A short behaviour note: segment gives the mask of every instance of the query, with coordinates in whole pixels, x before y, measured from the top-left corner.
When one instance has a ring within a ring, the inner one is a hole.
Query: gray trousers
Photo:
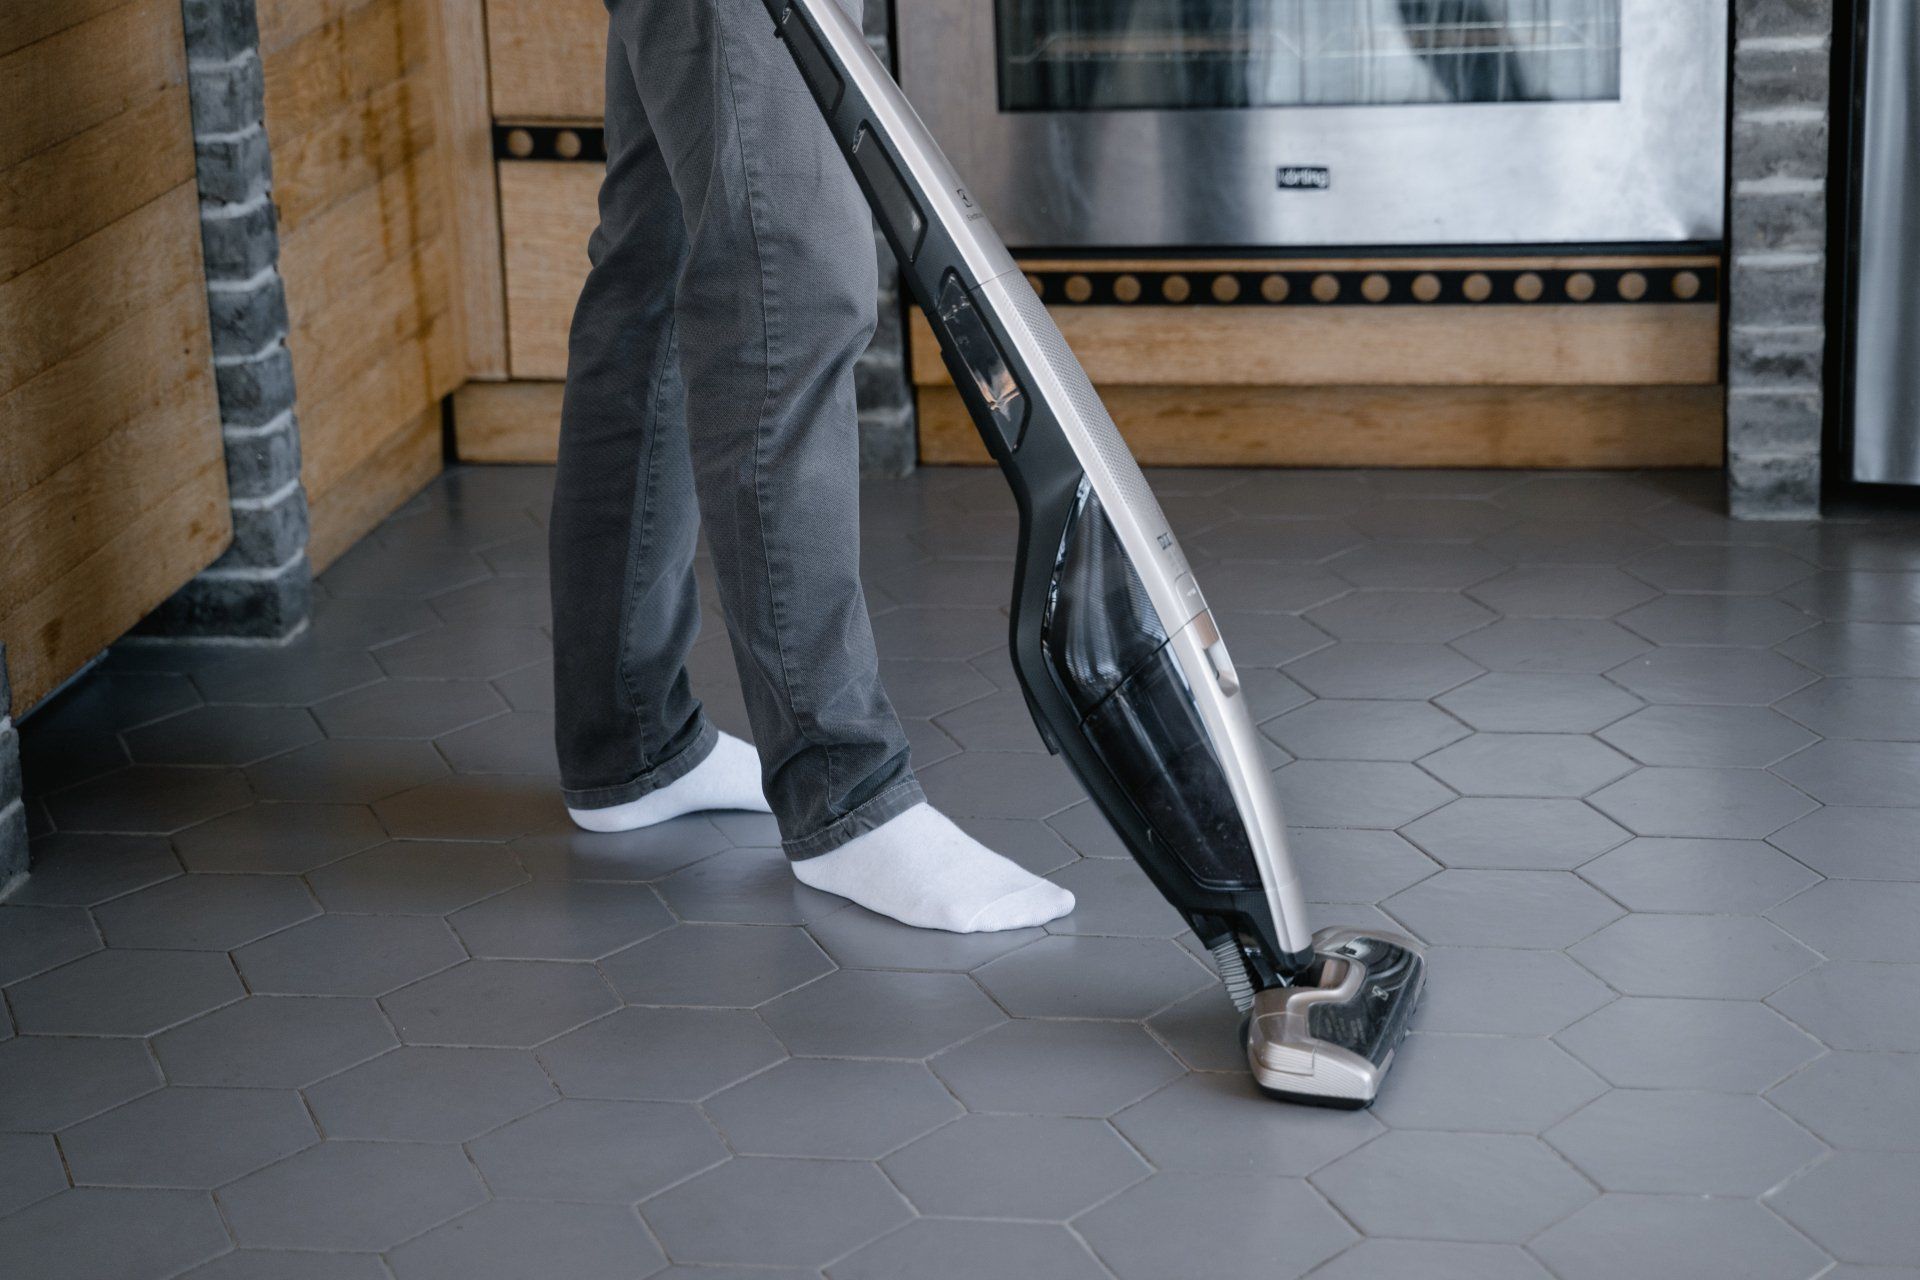
[[[877,279],[870,215],[760,0],[611,0],[606,89],[608,166],[589,252],[592,266],[572,323],[551,536],[558,760],[568,804],[579,809],[617,805],[669,784],[701,762],[717,740],[684,669],[701,620],[692,560],[704,527],[770,803],[790,857],[815,856],[875,827],[924,797],[909,768],[907,740],[883,689],[858,568],[858,447],[853,365],[873,333]]]

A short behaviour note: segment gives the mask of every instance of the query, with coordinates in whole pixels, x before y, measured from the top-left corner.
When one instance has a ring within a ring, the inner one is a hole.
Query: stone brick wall
[[[908,379],[905,351],[905,309],[909,304],[901,291],[898,264],[876,229],[875,240],[880,272],[879,321],[875,337],[856,367],[860,409],[861,461],[863,473],[892,476],[905,475],[914,468],[918,454],[913,394]],[[890,6],[887,0],[865,0],[864,13],[868,41],[881,58],[893,66],[890,50]]]
[[[272,171],[263,110],[264,89],[254,0],[183,0],[208,301],[234,533],[230,549],[143,624],[142,632],[167,636],[269,642],[289,638],[305,628],[311,605],[307,502],[300,481],[300,449],[291,360],[285,343],[288,321],[271,187]]]
[[[1833,25],[1832,0],[1735,0],[1729,224],[1730,273],[1727,456],[1729,505],[1734,516],[1759,519],[1806,519],[1819,515],[1825,337],[1827,168],[1830,124],[1829,65]]]
[[[24,875],[27,869],[27,831],[22,791],[18,735],[11,717],[11,691],[7,675],[4,644],[0,644],[0,897],[5,894],[17,877]]]

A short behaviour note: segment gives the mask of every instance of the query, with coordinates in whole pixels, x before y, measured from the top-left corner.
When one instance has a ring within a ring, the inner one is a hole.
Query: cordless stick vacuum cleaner
[[[1045,745],[1064,758],[1154,883],[1211,950],[1231,998],[1244,1014],[1248,1063],[1259,1085],[1272,1096],[1324,1105],[1361,1108],[1373,1100],[1423,988],[1425,960],[1409,938],[1333,928],[1311,935],[1278,804],[1233,664],[1187,561],[1128,447],[1045,308],[911,106],[836,0],[764,0],[896,255],[986,446],[1003,469],[1019,506],[1021,532],[1011,613],[1011,656]]]

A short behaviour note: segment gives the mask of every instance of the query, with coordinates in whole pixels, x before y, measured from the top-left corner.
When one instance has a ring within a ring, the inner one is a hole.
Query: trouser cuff
[[[625,782],[610,786],[580,789],[563,788],[563,798],[569,808],[579,810],[607,808],[627,803],[665,787],[683,777],[707,758],[718,743],[718,732],[711,722],[703,719],[700,728],[692,742],[677,753]]]
[[[783,842],[783,848],[789,858],[798,861],[824,854],[858,836],[876,829],[892,818],[926,799],[916,778],[910,775],[820,830],[804,837]]]

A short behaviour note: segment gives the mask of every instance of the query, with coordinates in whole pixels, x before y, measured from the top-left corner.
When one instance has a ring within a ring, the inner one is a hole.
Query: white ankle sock
[[[623,832],[648,827],[688,813],[709,810],[747,810],[764,813],[771,812],[760,782],[760,762],[752,745],[723,731],[708,757],[673,783],[629,802],[603,808],[567,810],[576,825],[593,832]]]
[[[826,853],[792,863],[795,876],[809,886],[849,898],[865,908],[910,925],[962,933],[999,931],[1037,926],[1072,912],[1076,901],[1070,892],[1034,875],[977,842],[929,804],[921,803]]]

